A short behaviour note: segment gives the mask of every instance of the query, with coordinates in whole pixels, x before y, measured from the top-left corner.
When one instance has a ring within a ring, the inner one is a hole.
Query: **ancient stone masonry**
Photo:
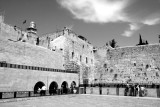
[[[61,48],[61,43],[57,42],[58,36],[54,41],[48,36],[40,38],[39,39],[39,44],[35,43],[37,42],[38,35],[35,34],[31,31],[35,29],[33,29],[29,28],[30,31],[26,32],[7,24],[2,21],[0,24],[0,75],[0,80],[4,81],[0,81],[0,92],[5,91],[36,91],[38,88],[36,84],[41,83],[46,86],[49,91],[53,88],[52,82],[57,83],[58,87],[59,88],[60,88],[63,82],[67,84],[68,88],[73,81],[77,84],[78,87],[78,75],[77,71],[74,71],[69,69],[65,69],[64,65],[65,65],[63,50]],[[52,46],[54,42],[57,43],[58,49],[57,47],[54,51],[52,47]],[[26,37],[28,37],[25,39],[23,33],[27,33]],[[27,34],[30,33],[30,35]]]
[[[61,50],[63,54],[64,62],[64,66],[66,70],[71,70],[75,71],[75,70],[80,72],[80,79],[82,84],[84,79],[83,77],[85,76],[81,76],[85,74],[86,74],[86,73],[83,74],[83,72],[88,72],[87,73],[88,76],[89,73],[91,75],[84,78],[90,81],[88,82],[93,81],[93,68],[94,70],[93,66],[94,64],[93,47],[87,40],[83,40],[83,39],[78,37],[78,35],[71,30],[66,28],[63,29],[63,30],[55,32],[56,33],[47,34],[47,36],[43,36],[40,40],[40,41],[44,42],[39,44],[44,44],[41,46],[49,47],[47,48],[53,51]],[[83,69],[86,68],[88,69]]]
[[[134,83],[143,83],[150,84],[155,83],[153,84],[160,83],[160,44],[156,44],[154,45],[149,45],[130,47],[124,47],[113,49],[107,49],[106,51],[106,55],[105,60],[101,60],[102,65],[104,65],[103,70],[104,68],[104,72],[102,74],[104,79],[103,82],[109,82],[114,83],[112,82],[119,83],[125,83],[129,82]]]

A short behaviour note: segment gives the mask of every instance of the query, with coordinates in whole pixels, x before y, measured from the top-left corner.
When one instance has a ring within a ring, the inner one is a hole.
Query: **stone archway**
[[[58,85],[57,82],[53,81],[50,85],[49,88],[49,92],[50,96],[52,94],[57,94]]]
[[[39,87],[40,89],[44,86],[46,85],[42,82],[40,81],[36,83],[34,87],[34,92],[35,94],[38,93]]]
[[[64,81],[61,86],[61,93],[63,94],[67,94],[68,92],[68,83],[65,81]]]

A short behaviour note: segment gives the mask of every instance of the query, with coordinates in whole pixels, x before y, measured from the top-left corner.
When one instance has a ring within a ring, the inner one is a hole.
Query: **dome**
[[[36,25],[35,22],[31,21],[33,22],[30,22],[30,28],[32,28],[36,29]]]

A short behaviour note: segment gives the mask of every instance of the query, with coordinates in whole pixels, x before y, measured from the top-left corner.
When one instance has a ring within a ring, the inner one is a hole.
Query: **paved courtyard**
[[[1,100],[0,105],[0,107],[160,107],[160,99],[156,98],[142,98],[134,97],[116,96],[98,95],[62,95],[60,96],[56,95],[58,96],[54,96],[36,97],[29,98],[15,99],[9,99]],[[4,101],[8,101],[9,102],[6,102]]]

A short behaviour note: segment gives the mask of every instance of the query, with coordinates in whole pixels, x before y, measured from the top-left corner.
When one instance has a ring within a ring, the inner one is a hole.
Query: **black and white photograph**
[[[0,107],[160,107],[160,0],[0,0]]]

